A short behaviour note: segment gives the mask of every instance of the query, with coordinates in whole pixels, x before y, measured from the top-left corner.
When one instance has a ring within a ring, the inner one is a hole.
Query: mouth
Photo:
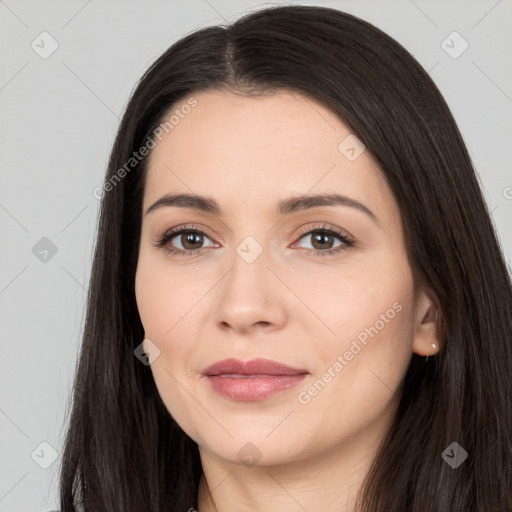
[[[213,391],[227,398],[242,401],[257,401],[265,399],[296,386],[306,378],[309,373],[306,369],[293,368],[276,361],[264,359],[255,359],[248,361],[244,361],[233,359],[226,359],[213,364],[203,372]]]

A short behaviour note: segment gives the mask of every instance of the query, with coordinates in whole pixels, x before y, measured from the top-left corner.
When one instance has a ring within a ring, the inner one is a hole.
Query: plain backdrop
[[[92,193],[102,182],[119,119],[136,82],[149,65],[176,40],[201,27],[230,22],[245,12],[286,2],[257,2],[226,0],[130,1],[83,0],[62,2],[0,0],[0,217],[1,239],[0,264],[0,434],[0,512],[43,512],[57,507],[58,459],[62,448],[69,394],[80,343],[99,203]],[[512,69],[509,58],[512,53],[512,4],[511,0],[439,1],[415,0],[347,1],[291,2],[332,7],[352,13],[376,25],[403,44],[429,72],[446,99],[456,119],[477,170],[508,260],[512,254],[512,207]]]

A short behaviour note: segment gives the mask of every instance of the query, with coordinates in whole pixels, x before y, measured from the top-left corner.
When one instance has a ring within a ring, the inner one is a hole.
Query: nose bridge
[[[227,276],[227,287],[231,292],[240,293],[242,297],[247,296],[244,292],[244,286],[251,289],[246,291],[252,293],[253,291],[264,292],[260,288],[267,288],[265,284],[270,273],[267,267],[269,263],[269,247],[264,247],[262,240],[261,244],[253,235],[246,235],[239,244],[234,247],[234,253],[231,262],[231,270]]]
[[[256,324],[281,324],[285,317],[285,307],[282,296],[276,283],[269,282],[276,278],[266,266],[270,266],[270,247],[265,247],[253,235],[248,235],[235,247],[229,271],[223,280],[223,284],[220,288],[216,311],[216,321],[225,325],[229,325],[236,330],[247,330]]]
[[[253,235],[247,235],[236,247],[236,252],[239,258],[244,261],[247,265],[251,265],[258,260],[262,260],[266,260],[268,255],[269,247],[264,247],[265,241],[261,235],[259,238],[259,242]],[[265,252],[265,257],[261,259],[261,257]]]

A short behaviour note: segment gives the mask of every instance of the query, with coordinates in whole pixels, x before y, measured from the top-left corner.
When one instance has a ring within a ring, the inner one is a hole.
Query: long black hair
[[[139,248],[146,157],[125,167],[178,101],[188,99],[197,91],[222,90],[252,96],[287,88],[312,97],[333,111],[357,135],[381,169],[401,210],[407,252],[416,283],[429,289],[439,308],[440,352],[427,361],[413,354],[404,382],[404,389],[393,425],[383,441],[358,497],[363,512],[502,512],[512,510],[512,284],[471,160],[446,102],[426,72],[403,47],[376,27],[354,16],[330,8],[297,5],[274,7],[250,13],[230,25],[204,28],[182,38],[157,59],[140,80],[128,103],[111,153],[102,198],[81,350],[74,380],[71,411],[60,471],[61,512],[73,512],[80,502],[87,512],[182,511],[197,507],[197,492],[201,469],[198,447],[170,416],[159,395],[150,370],[134,356],[134,350],[143,340],[143,329],[135,302],[134,281]],[[443,460],[442,452],[455,441],[468,453],[468,459],[455,470]]]

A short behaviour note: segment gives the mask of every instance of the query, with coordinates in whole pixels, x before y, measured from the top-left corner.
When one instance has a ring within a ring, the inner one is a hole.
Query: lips
[[[208,367],[203,373],[205,376],[226,376],[244,378],[260,376],[284,376],[304,374],[310,373],[305,369],[301,369],[293,368],[273,360],[263,359],[253,359],[245,362],[237,359],[232,358],[219,361]]]
[[[293,368],[278,362],[266,359],[254,359],[246,362],[235,359],[225,359],[214,364],[207,368],[203,373],[210,385],[212,390],[226,398],[241,401],[257,401],[266,399],[276,394],[283,392],[296,386],[306,378],[309,373],[306,369]]]

